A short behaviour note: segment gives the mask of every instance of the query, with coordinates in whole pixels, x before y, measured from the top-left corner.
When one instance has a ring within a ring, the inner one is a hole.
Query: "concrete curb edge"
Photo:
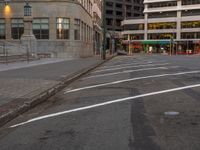
[[[84,69],[71,75],[67,77],[61,81],[56,85],[50,88],[43,92],[31,99],[27,102],[24,103],[20,106],[5,114],[1,116],[0,117],[0,127],[4,126],[7,123],[20,115],[33,108],[39,104],[45,102],[46,100],[54,95],[60,91],[73,82],[77,80],[88,73],[115,57],[116,56],[113,56],[103,61],[99,62],[92,66],[86,69]]]

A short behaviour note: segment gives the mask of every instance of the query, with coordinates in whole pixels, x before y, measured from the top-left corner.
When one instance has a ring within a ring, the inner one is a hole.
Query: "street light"
[[[37,43],[36,39],[33,33],[33,27],[32,29],[33,24],[32,9],[32,8],[29,4],[28,0],[25,1],[24,10],[24,32],[22,36],[21,37],[21,44],[27,47],[27,59],[29,62],[29,53],[36,53]]]
[[[4,10],[4,14],[5,18],[10,18],[12,13],[10,5],[9,6],[10,0],[4,0],[5,4]]]
[[[8,5],[10,2],[10,0],[3,0],[5,1],[5,5]]]
[[[26,2],[26,5],[24,7],[24,16],[32,16],[32,8],[29,4],[27,0]]]

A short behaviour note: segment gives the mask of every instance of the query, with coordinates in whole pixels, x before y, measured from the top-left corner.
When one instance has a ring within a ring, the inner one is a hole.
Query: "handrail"
[[[0,41],[0,54],[1,54],[0,58],[0,62],[6,63],[6,64],[10,61],[14,61],[12,60],[8,60],[11,59],[18,59],[20,60],[26,58],[25,60],[28,62],[30,61],[30,57],[31,53],[30,54],[28,45],[23,45],[20,43],[13,43],[6,41]]]

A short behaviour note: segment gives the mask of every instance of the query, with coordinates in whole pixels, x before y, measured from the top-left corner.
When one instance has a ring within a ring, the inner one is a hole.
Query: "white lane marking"
[[[103,69],[114,68],[127,66],[134,65],[140,64],[139,65],[146,64],[150,64],[154,63],[149,61],[147,62],[140,62],[128,63],[124,63],[120,65],[114,65],[102,67],[99,68]]]
[[[138,95],[135,96],[122,98],[105,102],[92,105],[81,107],[64,111],[51,114],[38,117],[34,118],[24,122],[14,125],[10,126],[10,128],[12,128],[20,126],[33,122],[41,120],[58,116],[65,114],[69,114],[69,113],[81,111],[94,108],[99,107],[116,103],[122,102],[139,98],[150,96],[161,94],[168,93],[172,92],[179,91],[187,89],[195,88],[196,87],[200,87],[200,84],[194,84],[196,85],[191,85],[182,87],[174,88],[160,91],[154,92]]]
[[[163,63],[166,61],[142,61],[138,62],[126,63],[122,62],[124,63],[120,65],[114,65],[102,67],[99,68],[104,69],[105,69],[117,67],[121,67],[131,65],[141,64],[141,65],[146,63],[147,64],[157,63],[161,62],[159,63]]]
[[[141,69],[129,70],[117,72],[104,74],[95,75],[83,78],[83,79],[87,79],[99,77],[109,76],[121,74],[135,72],[144,71],[151,70],[166,69],[171,68],[169,67],[155,67],[153,68],[145,68]]]
[[[117,67],[121,67],[131,65],[141,64],[148,63],[149,64],[154,62],[150,61],[146,61],[142,62],[143,61],[139,62],[135,62],[129,63],[124,63],[120,65],[113,65],[109,66],[108,64],[108,66],[100,67],[101,69],[105,69]]]
[[[128,66],[116,68],[112,68],[100,70],[94,71],[94,73],[103,72],[107,71],[111,71],[123,69],[133,68],[144,67],[148,67],[152,66],[150,67],[156,66],[169,65],[169,63],[162,63],[164,64],[160,63],[162,64],[147,64],[132,66]]]
[[[156,78],[161,77],[172,76],[176,76],[190,74],[200,73],[200,70],[197,70],[195,71],[181,72],[169,74],[163,74],[155,75],[147,76],[139,77],[128,79],[122,80],[111,82],[100,84],[89,86],[84,87],[70,90],[68,88],[68,91],[65,91],[64,94],[75,92],[83,90],[91,89],[93,88],[102,87],[104,86],[117,84],[127,82],[139,80],[143,79]]]

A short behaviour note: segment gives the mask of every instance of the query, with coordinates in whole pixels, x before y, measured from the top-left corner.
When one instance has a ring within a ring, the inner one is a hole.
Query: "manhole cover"
[[[167,111],[169,112],[165,112],[163,113],[167,116],[176,116],[180,114],[179,112],[171,111]]]

